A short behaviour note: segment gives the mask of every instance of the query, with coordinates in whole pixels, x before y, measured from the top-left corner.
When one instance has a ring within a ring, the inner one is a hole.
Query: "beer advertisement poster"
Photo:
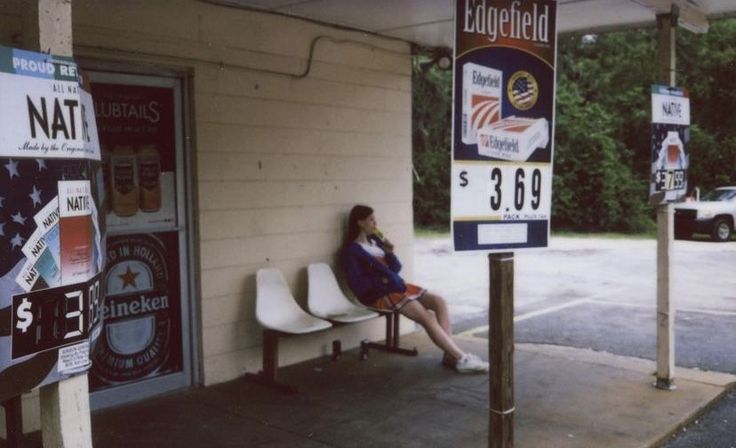
[[[554,129],[556,37],[556,2],[552,0],[455,0],[455,53],[454,58],[451,205],[452,226],[454,250],[508,251],[517,249],[544,247],[548,245],[550,223]]]
[[[112,236],[108,238],[103,314],[105,319],[105,324],[96,349],[90,374],[90,388],[94,391],[180,371],[183,367],[181,332],[180,287],[178,243],[178,232]]]
[[[175,102],[173,89],[165,87],[146,86],[92,82],[92,90],[102,151],[105,180],[108,196],[107,229],[112,232],[135,232],[159,230],[176,227],[176,175]]]
[[[689,140],[690,110],[690,104],[687,90],[654,84],[651,89],[652,118],[651,143],[652,160],[650,186],[650,198],[656,203],[676,202],[688,192],[687,176],[689,165],[689,156],[686,150],[686,145]]]
[[[105,244],[105,227],[100,214],[104,200],[104,187],[93,107],[89,100],[89,93],[76,64],[70,58],[0,47],[0,397],[0,401],[88,370],[91,363],[90,353],[101,330],[101,297]]]

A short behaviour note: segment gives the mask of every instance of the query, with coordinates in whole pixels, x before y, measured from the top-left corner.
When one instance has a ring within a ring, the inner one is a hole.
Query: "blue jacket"
[[[371,305],[379,298],[394,292],[404,292],[406,288],[404,281],[398,274],[401,269],[401,263],[393,253],[386,251],[385,259],[388,265],[384,265],[355,242],[351,242],[344,250],[342,256],[342,265],[349,286],[357,298],[364,304]],[[372,235],[368,238],[374,241],[385,251],[384,245],[380,239]]]

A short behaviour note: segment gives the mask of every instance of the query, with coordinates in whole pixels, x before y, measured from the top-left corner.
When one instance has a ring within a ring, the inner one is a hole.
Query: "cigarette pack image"
[[[477,143],[477,131],[485,126],[498,121],[501,117],[502,79],[502,71],[472,63],[464,63],[463,68],[462,105],[462,113],[461,136],[462,142],[469,145]]]
[[[94,229],[91,217],[92,213],[91,206],[92,199],[90,181],[58,181],[59,199],[59,216],[61,272],[61,285],[67,285],[85,281],[93,275],[93,257]]]
[[[478,153],[483,156],[515,161],[526,161],[536,149],[545,147],[549,141],[549,124],[545,118],[521,118],[512,116],[486,126],[478,131]]]

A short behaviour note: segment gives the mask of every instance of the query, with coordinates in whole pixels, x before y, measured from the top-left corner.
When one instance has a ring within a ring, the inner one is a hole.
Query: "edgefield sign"
[[[454,250],[506,251],[524,248],[544,247],[548,245],[551,204],[555,86],[556,25],[556,2],[551,0],[456,0],[455,37],[451,204]]]

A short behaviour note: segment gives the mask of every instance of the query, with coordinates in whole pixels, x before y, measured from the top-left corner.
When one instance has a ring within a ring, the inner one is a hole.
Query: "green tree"
[[[424,49],[415,56],[413,70],[413,156],[414,178],[414,216],[415,224],[422,227],[449,230],[450,186],[450,171],[451,145],[450,140],[451,126],[452,70],[442,70],[433,61],[433,51]]]

